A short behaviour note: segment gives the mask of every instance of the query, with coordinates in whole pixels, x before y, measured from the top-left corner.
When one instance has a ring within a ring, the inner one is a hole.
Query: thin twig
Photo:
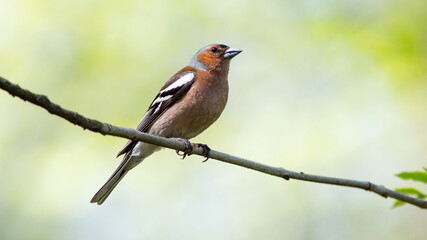
[[[83,128],[106,135],[110,135],[153,144],[164,147],[182,151],[185,149],[185,145],[181,142],[140,132],[133,129],[120,127],[115,126],[95,120],[87,118],[76,112],[65,109],[49,100],[46,96],[33,93],[18,86],[1,77],[0,78],[0,88],[8,92],[13,96],[17,96],[25,101],[28,101],[45,109],[50,113],[65,119],[70,122]],[[287,170],[283,168],[270,166],[231,155],[213,150],[210,150],[209,158],[214,159],[224,162],[236,165],[257,171],[271,175],[283,178],[287,180],[291,179],[335,185],[358,188],[377,193],[385,198],[389,197],[426,209],[427,207],[427,201],[394,191],[381,185],[374,184],[368,181],[363,181],[314,175]],[[203,156],[203,150],[193,145],[194,151],[191,153]]]

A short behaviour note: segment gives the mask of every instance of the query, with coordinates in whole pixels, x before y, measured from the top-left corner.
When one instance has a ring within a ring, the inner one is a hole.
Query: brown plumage
[[[141,122],[136,129],[140,131],[159,136],[171,138],[175,138],[190,139],[198,135],[218,119],[224,109],[227,102],[228,94],[228,79],[227,81],[230,60],[242,51],[238,49],[234,49],[222,44],[213,44],[200,49],[193,57],[189,65],[180,70],[166,82],[150,105]],[[119,153],[118,156],[124,154],[124,158],[119,166],[109,179],[94,196],[90,202],[94,203],[102,204],[126,173],[146,158],[156,151],[161,147],[141,142],[129,141]]]

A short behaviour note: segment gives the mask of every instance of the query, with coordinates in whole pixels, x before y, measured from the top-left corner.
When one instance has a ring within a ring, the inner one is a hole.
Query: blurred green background
[[[169,77],[186,64],[198,49],[210,43],[224,43],[245,51],[232,61],[230,73],[230,94],[228,106],[218,122],[193,141],[206,143],[214,149],[268,164],[308,173],[370,181],[392,188],[413,186],[425,191],[425,186],[401,180],[394,176],[397,172],[418,170],[427,163],[427,0],[333,1],[188,1],[82,0],[70,1],[48,0],[0,0],[0,75],[24,87],[49,96],[52,101],[92,118],[124,127],[135,127],[157,91]],[[101,207],[88,202],[120,162],[114,157],[126,140],[84,131],[40,108],[0,92],[0,239],[425,239],[427,213],[410,205],[391,210],[394,201],[360,190],[280,179],[212,160],[201,164],[202,157],[192,156],[183,161],[171,150],[164,150],[154,155],[130,173]]]

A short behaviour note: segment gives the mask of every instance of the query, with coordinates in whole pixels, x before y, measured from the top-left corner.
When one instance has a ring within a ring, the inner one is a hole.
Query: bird
[[[210,44],[200,49],[191,59],[188,65],[177,72],[165,83],[149,106],[136,130],[153,135],[174,139],[185,143],[183,158],[192,151],[190,139],[200,134],[216,121],[224,110],[227,102],[229,89],[228,83],[229,61],[243,51],[223,44]],[[129,171],[162,147],[138,141],[129,140],[116,156],[124,155],[120,164],[107,181],[92,198],[91,202],[100,205],[104,202],[118,184]],[[206,145],[200,143],[207,160],[210,148]]]

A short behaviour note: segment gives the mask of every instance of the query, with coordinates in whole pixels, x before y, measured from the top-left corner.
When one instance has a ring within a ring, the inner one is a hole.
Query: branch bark
[[[13,96],[17,96],[23,100],[28,101],[47,110],[49,112],[85,129],[105,135],[115,136],[137,141],[140,141],[176,150],[183,151],[185,148],[184,143],[166,138],[151,135],[128,128],[119,127],[88,118],[76,112],[65,109],[49,100],[47,96],[33,93],[16,85],[1,77],[0,78],[0,88],[6,91]],[[383,186],[372,183],[368,181],[361,181],[308,174],[301,172],[292,171],[279,167],[275,167],[256,162],[217,151],[211,150],[209,157],[213,159],[243,167],[288,180],[292,179],[334,185],[358,188],[373,192],[385,198],[390,197],[422,208],[427,210],[427,201],[394,191]],[[193,144],[193,150],[192,154],[203,155],[202,149]]]

